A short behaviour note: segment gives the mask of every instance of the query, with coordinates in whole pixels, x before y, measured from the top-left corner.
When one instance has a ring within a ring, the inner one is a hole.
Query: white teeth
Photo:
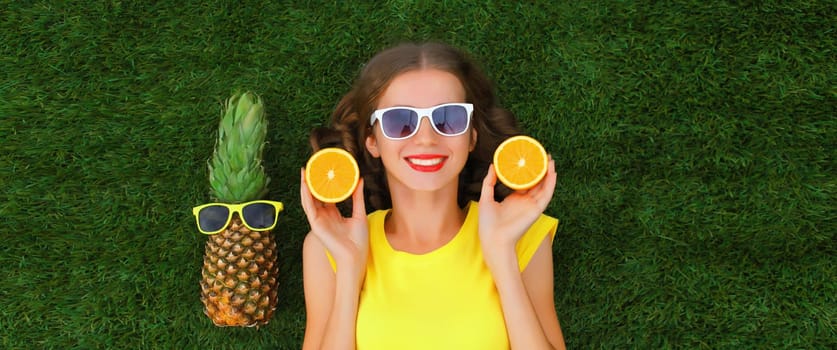
[[[423,159],[408,158],[407,160],[411,163],[416,165],[423,166],[432,166],[440,164],[443,160],[443,158]]]

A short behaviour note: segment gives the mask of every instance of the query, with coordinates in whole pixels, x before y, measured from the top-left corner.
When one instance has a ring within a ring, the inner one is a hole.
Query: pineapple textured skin
[[[276,307],[278,284],[278,266],[276,262],[276,245],[270,231],[252,231],[242,225],[238,217],[234,217],[229,228],[219,234],[211,236],[207,242],[202,271],[201,290],[201,299],[205,306],[204,312],[216,326],[260,326],[268,323]]]

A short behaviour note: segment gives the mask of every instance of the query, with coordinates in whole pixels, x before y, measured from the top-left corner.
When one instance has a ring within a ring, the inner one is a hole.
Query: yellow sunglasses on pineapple
[[[234,213],[238,213],[244,226],[253,231],[265,231],[273,229],[276,225],[278,220],[278,215],[283,209],[283,204],[280,202],[264,200],[258,200],[238,204],[216,203],[210,203],[198,206],[193,208],[193,214],[196,218],[197,226],[200,232],[204,234],[211,235],[216,234],[224,230],[230,223]]]

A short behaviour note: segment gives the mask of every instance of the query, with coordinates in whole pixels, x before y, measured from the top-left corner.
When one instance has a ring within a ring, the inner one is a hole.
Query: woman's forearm
[[[336,279],[334,301],[330,315],[326,325],[325,337],[322,343],[321,349],[356,349],[356,323],[359,299],[359,294],[362,281],[362,277],[358,278],[356,273],[351,273],[347,271],[341,273],[338,268]]]
[[[503,252],[496,254],[489,266],[497,288],[500,299],[510,343],[512,349],[552,349],[550,344],[542,329],[533,305],[524,286],[522,276],[519,270],[516,252],[512,249],[508,249]]]

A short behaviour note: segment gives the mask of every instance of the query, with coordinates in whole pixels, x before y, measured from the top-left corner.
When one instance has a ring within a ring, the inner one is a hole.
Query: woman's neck
[[[463,224],[466,214],[458,205],[457,198],[456,184],[454,182],[453,189],[445,188],[430,192],[422,192],[403,189],[391,189],[393,208],[385,222],[385,231],[392,247],[398,250],[414,253],[425,253],[436,249],[451,241]]]

